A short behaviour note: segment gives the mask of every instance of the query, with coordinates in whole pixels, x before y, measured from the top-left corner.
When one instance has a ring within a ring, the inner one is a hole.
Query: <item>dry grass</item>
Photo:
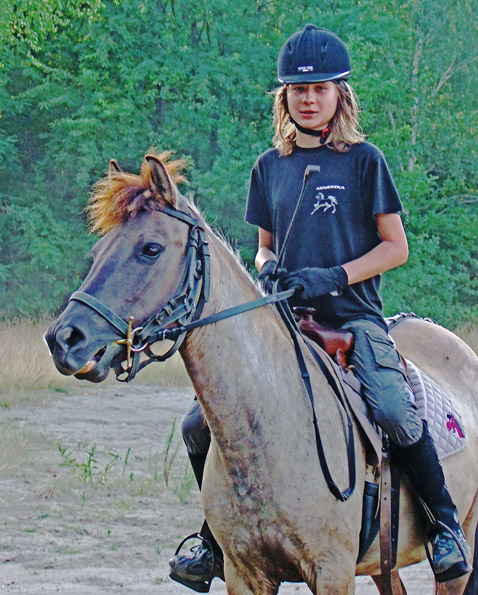
[[[2,364],[0,371],[0,406],[9,407],[21,401],[30,401],[43,392],[48,391],[67,393],[80,389],[84,390],[87,384],[92,389],[94,385],[69,377],[62,376],[56,369],[43,338],[44,333],[49,324],[50,320],[35,322],[22,320],[9,323],[5,322],[0,323],[0,360]],[[189,386],[190,382],[179,355],[163,363],[152,364],[139,374],[134,381],[138,383],[165,386]],[[111,373],[109,378],[105,382],[112,383],[117,382]]]
[[[50,321],[46,320],[34,323],[26,320],[9,323],[0,323],[0,360],[2,364],[0,371],[0,406],[9,407],[21,401],[31,401],[47,391],[52,392],[69,393],[76,390],[94,389],[94,385],[77,380],[73,377],[64,377],[58,373],[43,339],[43,335]],[[189,386],[190,382],[180,358],[177,355],[165,362],[151,365],[139,373],[134,383],[164,386]],[[478,325],[467,324],[454,331],[478,353]],[[111,383],[116,382],[112,373],[106,382]]]
[[[33,427],[18,420],[4,419],[0,419],[0,443],[1,447],[0,460],[0,478],[11,477],[16,473],[23,469],[29,464],[34,463],[38,467],[37,453],[39,449],[43,447],[45,443],[49,440]]]

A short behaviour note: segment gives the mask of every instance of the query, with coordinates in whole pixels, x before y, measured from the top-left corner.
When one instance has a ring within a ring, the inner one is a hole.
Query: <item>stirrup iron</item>
[[[425,543],[425,550],[431,568],[438,583],[445,582],[451,579],[446,576],[446,571],[441,574],[436,574],[433,562],[433,556],[430,552],[430,548],[429,546],[434,536],[440,529],[445,531],[449,535],[450,535],[457,545],[461,555],[464,566],[469,568],[468,572],[471,571],[470,565],[463,547],[459,538],[451,528],[440,520],[434,520],[427,532]],[[467,573],[465,570],[461,576]]]
[[[216,564],[216,557],[211,542],[199,533],[192,533],[181,541],[176,550],[174,556],[177,556],[185,543],[191,540],[199,540],[204,547],[208,549],[212,556],[212,561],[211,570],[207,579],[201,582],[197,581],[189,581],[177,575],[172,568],[168,576],[177,582],[184,585],[197,592],[205,593],[209,593],[212,581],[215,576],[214,571]]]

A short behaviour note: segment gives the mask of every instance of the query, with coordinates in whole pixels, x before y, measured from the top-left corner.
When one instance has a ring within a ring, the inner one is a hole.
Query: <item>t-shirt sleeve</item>
[[[384,156],[381,152],[377,151],[377,153],[369,164],[369,169],[366,182],[370,193],[369,197],[373,215],[396,213],[402,211],[402,204],[397,190],[389,169]]]
[[[262,228],[272,233],[272,223],[265,188],[263,167],[261,165],[260,161],[257,161],[252,170],[250,180],[245,216],[245,221]]]

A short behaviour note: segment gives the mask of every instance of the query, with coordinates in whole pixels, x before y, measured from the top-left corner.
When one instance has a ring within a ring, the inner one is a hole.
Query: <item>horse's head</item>
[[[197,220],[185,198],[180,195],[175,183],[180,178],[178,162],[169,161],[163,156],[147,155],[139,176],[122,172],[113,160],[110,165],[109,175],[95,185],[88,209],[93,230],[103,235],[93,249],[94,260],[88,275],[63,312],[50,326],[45,337],[57,367],[61,373],[96,382],[104,381],[111,367],[118,367],[126,358],[126,341],[131,340],[131,328],[137,328],[151,320],[177,291],[191,276],[189,269],[197,263],[188,264],[189,256],[190,232]]]

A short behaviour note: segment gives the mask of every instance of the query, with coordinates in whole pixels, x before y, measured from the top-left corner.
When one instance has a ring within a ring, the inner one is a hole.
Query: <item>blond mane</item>
[[[121,171],[110,171],[107,176],[98,181],[92,188],[86,211],[92,232],[103,235],[130,217],[134,216],[138,211],[161,201],[161,197],[153,187],[151,177],[151,172],[148,162],[144,160],[141,167],[141,171],[139,175],[129,173]],[[172,151],[166,151],[159,153],[147,153],[159,159],[165,167],[172,181],[176,184],[187,181],[181,173],[187,165],[187,161],[182,159],[172,160]]]

